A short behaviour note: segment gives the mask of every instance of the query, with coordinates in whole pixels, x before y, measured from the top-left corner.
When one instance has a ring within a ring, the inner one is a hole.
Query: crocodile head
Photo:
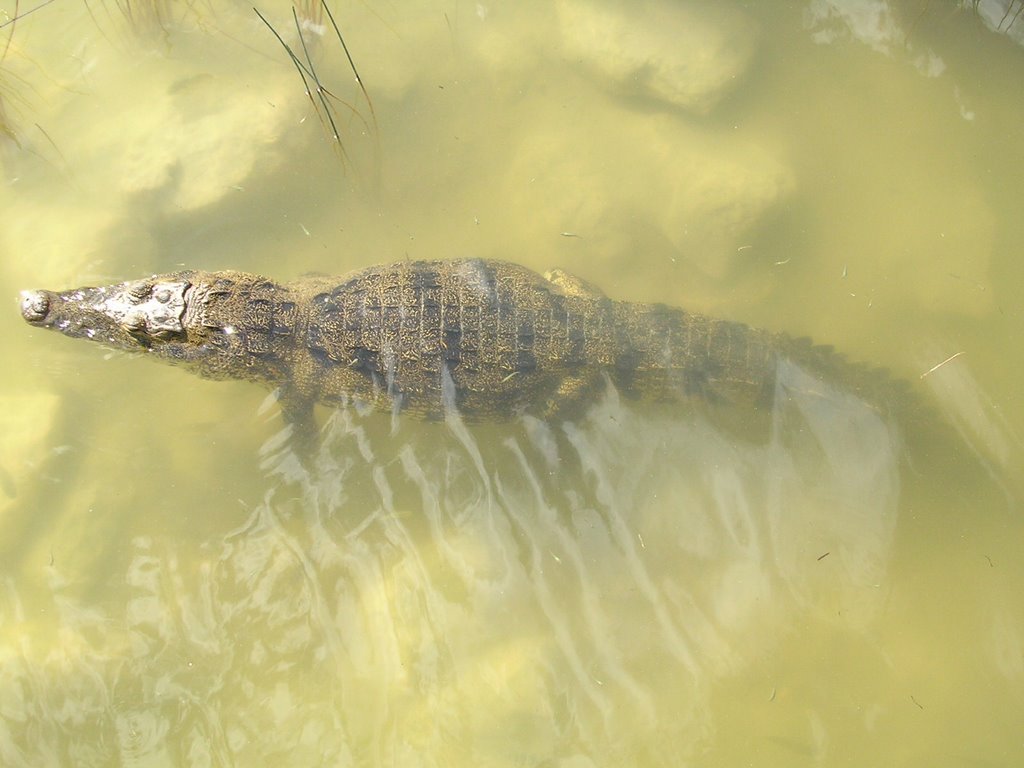
[[[190,281],[181,273],[99,287],[89,287],[59,292],[43,290],[22,291],[21,310],[23,318],[32,325],[55,329],[68,336],[95,340],[113,348],[130,351],[147,351],[173,340],[182,340],[185,336],[184,318]]]
[[[146,353],[164,361],[181,364],[208,378],[280,379],[279,360],[269,361],[267,337],[270,331],[263,308],[278,286],[264,278],[238,271],[208,272],[190,270],[105,286],[80,288],[61,292],[34,290],[21,292],[21,316],[31,325],[54,329],[68,336],[89,339],[119,350]],[[253,362],[262,353],[261,365]]]

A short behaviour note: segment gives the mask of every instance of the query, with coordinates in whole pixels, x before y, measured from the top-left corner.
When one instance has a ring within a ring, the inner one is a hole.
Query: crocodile
[[[311,422],[313,404],[364,403],[429,419],[441,419],[453,411],[469,422],[507,420],[526,413],[545,419],[574,418],[610,383],[627,396],[663,401],[697,398],[723,406],[770,407],[776,397],[779,364],[792,361],[821,381],[836,381],[880,410],[889,408],[895,399],[870,368],[848,363],[830,348],[815,346],[808,340],[658,304],[614,300],[582,279],[557,268],[543,275],[516,264],[492,260],[405,261],[367,268],[341,277],[308,277],[282,284],[262,276],[236,271],[187,270],[111,285],[56,292],[37,290],[22,292],[21,311],[27,323],[177,364],[208,378],[252,380],[277,389],[287,419]]]

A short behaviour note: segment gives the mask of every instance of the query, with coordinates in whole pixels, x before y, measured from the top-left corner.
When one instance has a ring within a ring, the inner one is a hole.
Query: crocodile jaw
[[[147,279],[94,288],[90,287],[61,292],[38,290],[23,291],[21,295],[21,310],[23,318],[32,325],[54,329],[70,337],[91,339],[118,349],[140,351],[185,333],[182,320],[186,305],[186,294],[190,286],[189,281],[161,278]]]

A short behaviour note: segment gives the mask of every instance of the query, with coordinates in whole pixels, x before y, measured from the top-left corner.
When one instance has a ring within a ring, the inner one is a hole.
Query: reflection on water
[[[716,682],[749,671],[799,625],[836,621],[844,634],[862,632],[878,619],[900,497],[898,433],[863,402],[817,383],[812,397],[803,370],[784,364],[770,434],[764,442],[749,442],[714,424],[713,414],[659,414],[620,402],[613,391],[580,423],[551,426],[530,418],[513,425],[469,429],[453,414],[446,423],[426,426],[343,410],[329,414],[318,455],[305,466],[278,440],[264,454],[269,480],[264,497],[235,531],[199,543],[199,556],[148,536],[131,540],[123,603],[111,615],[55,598],[59,616],[46,651],[25,646],[20,663],[4,663],[8,689],[5,750],[24,759],[52,753],[58,762],[147,764],[359,763],[523,765],[559,759],[594,765],[646,756],[656,764],[698,755],[715,726],[708,714]],[[28,641],[25,606],[10,583],[4,624]],[[92,755],[77,754],[85,739]]]
[[[957,4],[838,0],[753,4],[669,1],[446,2],[332,4],[374,108],[373,117],[326,20],[301,3],[303,37],[345,146],[344,163],[283,48],[247,5],[155,4],[151,14],[57,2],[0,30],[1,295],[31,286],[106,283],[185,267],[244,269],[282,279],[409,259],[478,256],[571,270],[621,299],[664,302],[833,344],[853,359],[890,367],[927,401],[922,414],[881,415],[841,387],[783,362],[771,413],[633,402],[610,392],[576,423],[422,423],[349,408],[319,414],[323,428],[312,455],[301,459],[254,386],[200,381],[23,327],[14,310],[0,315],[9,363],[0,375],[0,765],[463,765],[583,767],[613,765],[1019,765],[1024,704],[1024,563],[1021,559],[1021,269],[1020,164],[1012,140],[1022,121],[1019,2]],[[260,9],[295,52],[301,48],[287,4]]]

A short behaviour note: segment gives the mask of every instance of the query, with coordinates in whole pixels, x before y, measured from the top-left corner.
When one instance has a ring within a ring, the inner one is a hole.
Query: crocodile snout
[[[21,296],[21,312],[23,317],[27,322],[35,324],[41,323],[46,319],[50,306],[50,299],[48,293],[44,291],[22,291]]]

